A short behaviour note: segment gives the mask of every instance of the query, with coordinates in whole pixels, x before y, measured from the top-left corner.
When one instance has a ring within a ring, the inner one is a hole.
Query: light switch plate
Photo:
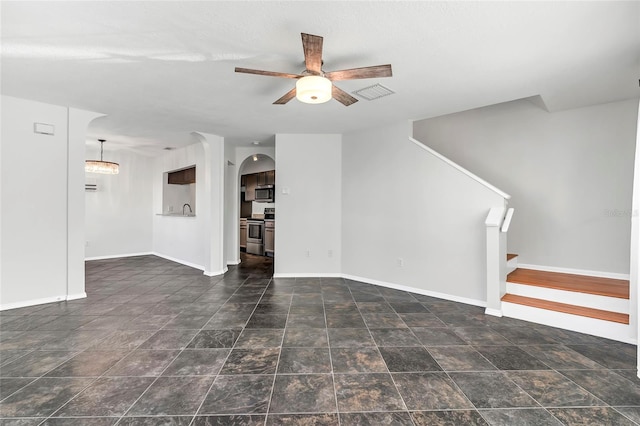
[[[49,135],[54,135],[54,131],[55,131],[54,125],[47,124],[41,123],[34,123],[34,133]]]

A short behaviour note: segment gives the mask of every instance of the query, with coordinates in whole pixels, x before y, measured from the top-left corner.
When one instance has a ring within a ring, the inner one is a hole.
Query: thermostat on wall
[[[41,123],[34,123],[34,133],[49,135],[54,135],[54,125],[47,124]]]

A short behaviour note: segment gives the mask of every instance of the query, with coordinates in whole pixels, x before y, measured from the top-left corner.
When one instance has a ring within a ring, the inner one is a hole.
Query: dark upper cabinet
[[[267,185],[267,172],[260,172],[258,173],[257,174],[257,184],[258,186],[262,186]]]
[[[258,182],[257,178],[257,174],[251,174],[249,175],[245,175],[245,201],[255,201],[255,190]]]
[[[266,184],[269,185],[275,185],[275,170],[271,170],[264,173],[266,173]]]
[[[255,201],[255,190],[257,186],[270,185],[275,185],[275,170],[271,170],[269,171],[256,173],[244,175],[241,176],[241,186],[245,186],[244,197],[244,201]]]
[[[187,184],[196,183],[196,166],[190,168],[168,173],[168,183],[171,184],[183,185]]]

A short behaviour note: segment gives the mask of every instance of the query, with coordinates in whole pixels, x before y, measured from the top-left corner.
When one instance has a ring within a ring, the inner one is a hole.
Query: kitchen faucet
[[[191,206],[187,203],[186,202],[183,206],[183,215],[187,215],[185,213],[185,207],[188,207],[191,214],[192,213],[193,213]]]

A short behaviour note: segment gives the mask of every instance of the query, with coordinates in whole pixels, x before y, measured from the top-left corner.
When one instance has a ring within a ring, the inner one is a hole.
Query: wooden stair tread
[[[614,279],[563,273],[533,270],[529,269],[517,268],[507,276],[507,281],[511,283],[530,285],[547,288],[618,298],[625,299],[629,299],[629,280],[624,280]]]
[[[597,319],[624,324],[629,324],[629,315],[621,313],[602,310],[550,301],[511,294],[506,294],[502,297],[502,301],[554,311],[575,315]]]
[[[518,256],[518,254],[516,254],[508,253],[506,256],[507,261],[509,261],[514,258]]]

